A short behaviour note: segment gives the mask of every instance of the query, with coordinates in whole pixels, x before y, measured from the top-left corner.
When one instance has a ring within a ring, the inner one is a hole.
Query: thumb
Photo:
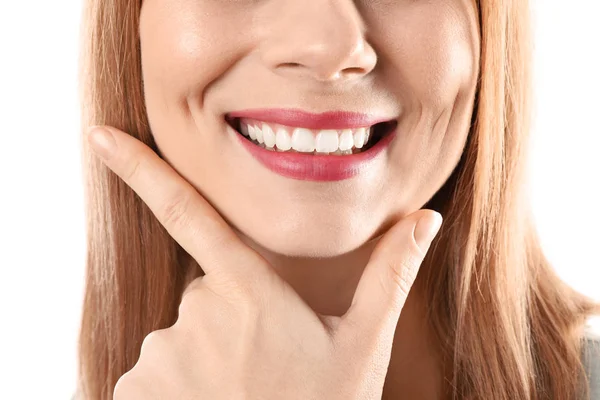
[[[360,340],[379,339],[383,334],[390,339],[387,343],[391,347],[393,335],[403,306],[425,256],[433,239],[439,230],[442,222],[442,216],[437,212],[430,210],[419,210],[398,222],[379,241],[372,254],[360,280],[351,305],[349,309],[340,322],[339,330],[349,327],[360,332],[353,332],[352,336],[358,334],[364,337]]]

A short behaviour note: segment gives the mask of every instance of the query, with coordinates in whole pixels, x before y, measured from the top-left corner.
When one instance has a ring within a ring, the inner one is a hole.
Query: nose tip
[[[325,82],[345,81],[367,75],[377,64],[377,56],[373,48],[367,41],[364,34],[364,23],[352,1],[323,1],[305,0],[301,2],[293,0],[295,7],[288,4],[287,9],[278,14],[279,25],[270,30],[271,36],[263,46],[262,59],[275,73],[291,78],[302,78]]]
[[[307,46],[303,51],[295,53],[291,62],[281,62],[274,66],[277,73],[284,75],[310,78],[320,82],[333,82],[344,81],[357,78],[368,74],[374,67],[377,61],[376,55],[372,48],[366,44],[364,40],[356,40],[352,47],[341,43],[334,51],[328,45],[313,45],[313,47]]]

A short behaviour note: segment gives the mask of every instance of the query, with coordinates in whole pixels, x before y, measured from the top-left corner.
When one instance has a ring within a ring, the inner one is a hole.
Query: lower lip
[[[285,177],[301,180],[318,181],[337,181],[347,179],[358,175],[370,166],[381,152],[387,148],[396,135],[397,127],[393,131],[389,132],[372,147],[364,152],[348,155],[317,155],[289,152],[280,152],[267,150],[255,144],[227,125],[230,130],[237,136],[241,143],[253,157],[270,170]]]

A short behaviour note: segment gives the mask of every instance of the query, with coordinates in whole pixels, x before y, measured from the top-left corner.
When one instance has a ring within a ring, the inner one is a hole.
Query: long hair
[[[446,220],[425,259],[416,283],[424,287],[428,304],[428,320],[433,327],[443,359],[447,383],[453,398],[506,400],[523,399],[580,399],[586,392],[587,383],[580,357],[584,322],[591,314],[600,314],[600,306],[567,286],[556,274],[542,252],[528,204],[526,174],[531,95],[530,78],[531,43],[528,1],[478,0],[478,8],[481,31],[481,55],[477,91],[469,137],[461,159],[451,177],[426,207],[440,211]],[[93,156],[83,144],[87,230],[86,284],[79,342],[79,368],[78,395],[85,400],[110,400],[117,380],[136,363],[144,337],[152,331],[173,325],[177,317],[177,311],[186,280],[202,273],[196,262],[175,242],[132,189]],[[92,125],[111,124],[144,142],[158,153],[149,127],[144,100],[138,27],[142,0],[86,0],[82,33],[81,85],[83,130]]]

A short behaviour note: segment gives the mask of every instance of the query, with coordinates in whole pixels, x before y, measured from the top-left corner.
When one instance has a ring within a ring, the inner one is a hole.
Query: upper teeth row
[[[345,154],[351,154],[353,148],[361,149],[367,142],[370,135],[370,127],[366,127],[355,129],[331,130],[314,130],[303,128],[287,126],[248,119],[242,119],[240,122],[242,134],[265,145],[266,148],[277,148],[278,150],[285,151],[292,149],[300,152],[306,152],[329,153],[341,151]]]

